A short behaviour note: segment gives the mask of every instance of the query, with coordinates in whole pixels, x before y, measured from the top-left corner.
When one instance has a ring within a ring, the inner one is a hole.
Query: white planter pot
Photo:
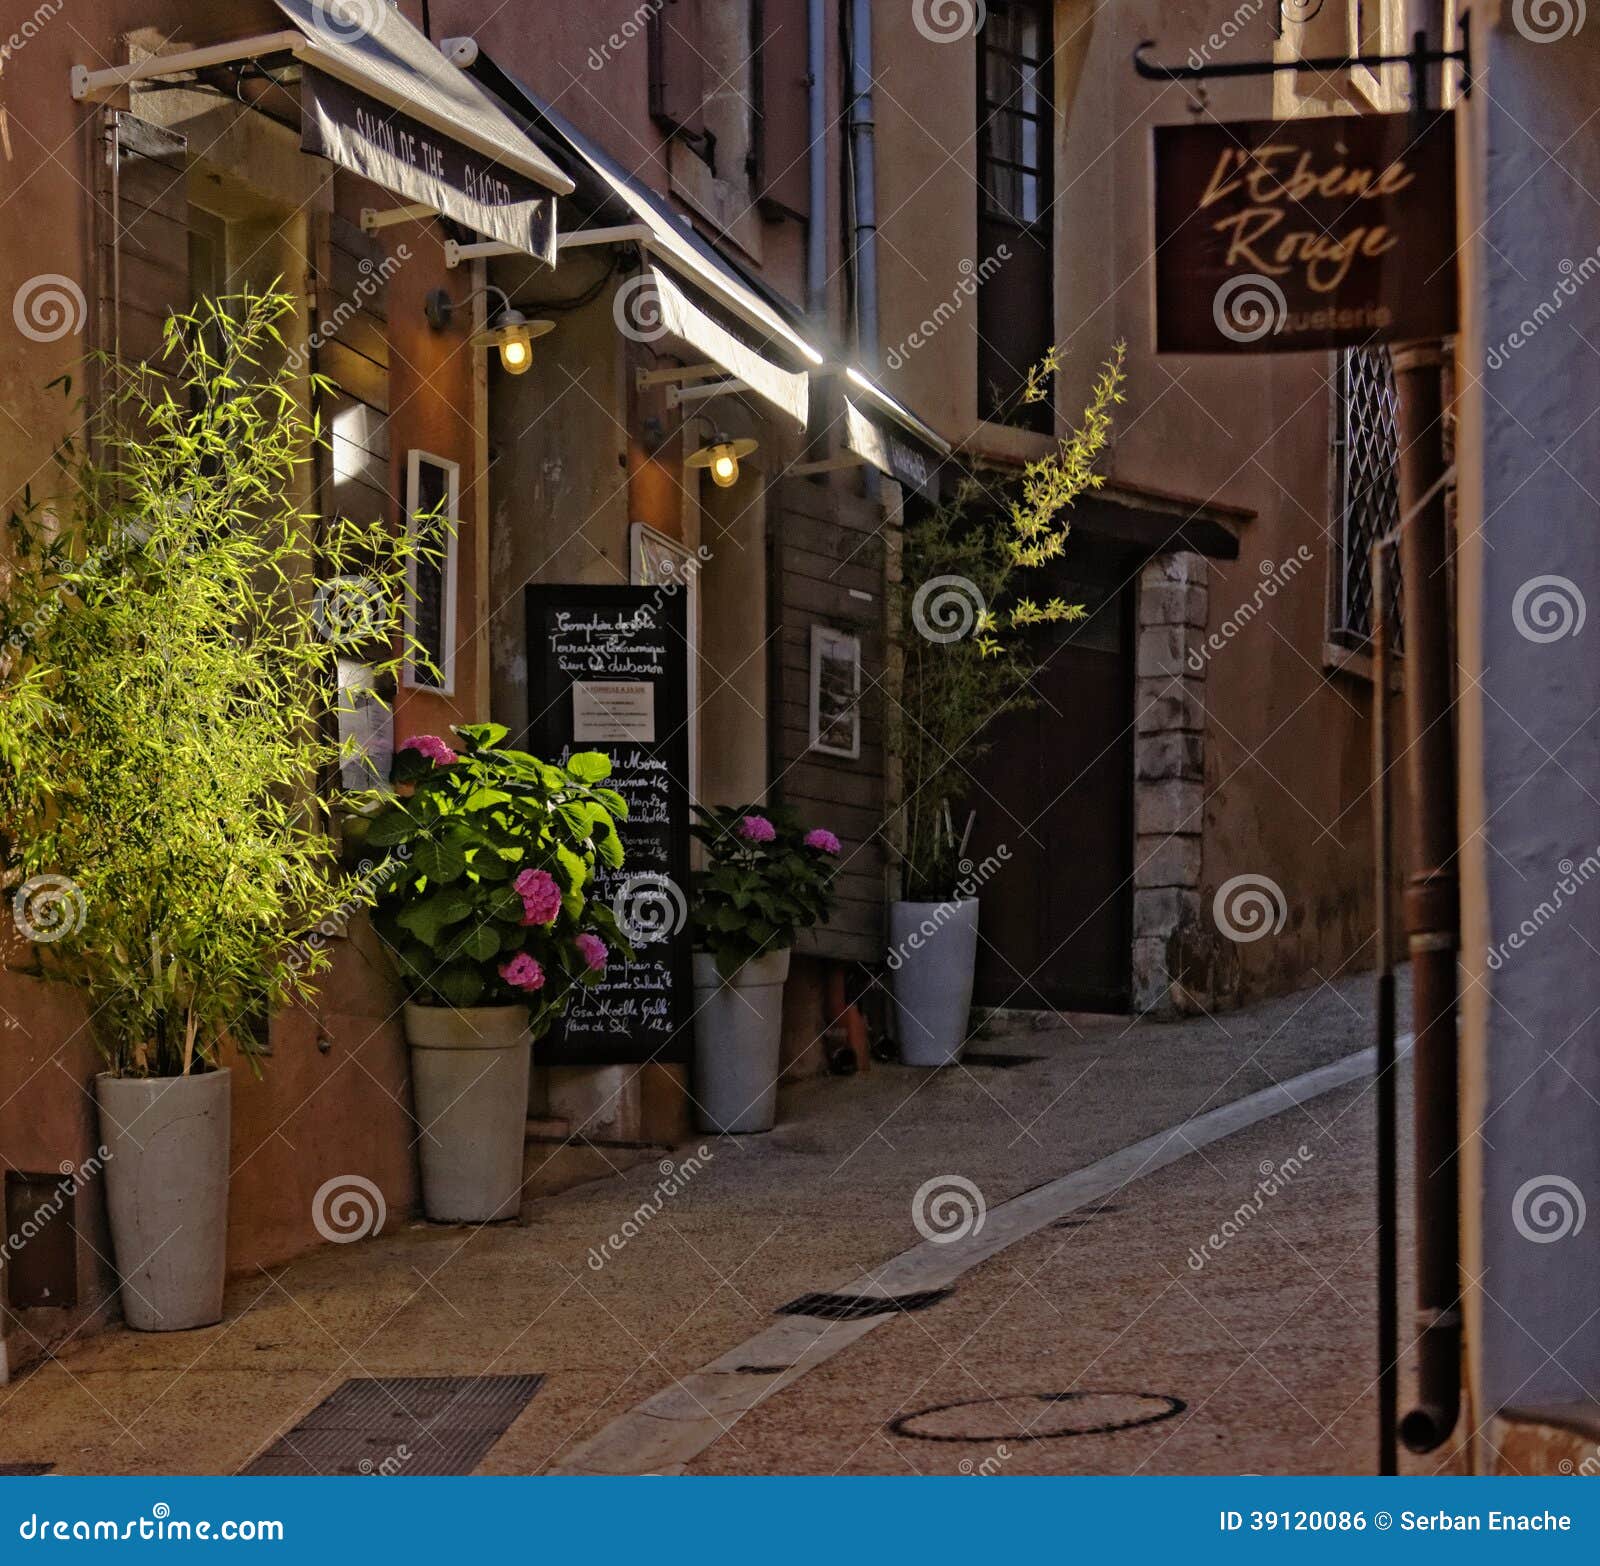
[[[712,955],[696,952],[693,957],[695,996],[695,1063],[693,1093],[698,1129],[715,1133],[768,1132],[774,1125],[781,1049],[783,989],[791,961],[788,948],[745,963],[729,981],[719,977]]]
[[[221,1320],[225,1274],[231,1114],[231,1073],[225,1068],[198,1075],[139,1079],[100,1074],[95,1080],[101,1140],[108,1153],[104,1171],[107,1209],[124,1319],[136,1331],[171,1331],[210,1325]]]
[[[487,1222],[518,1216],[523,1175],[531,1050],[527,1008],[517,1005],[457,1009],[406,1004],[404,1013],[419,1133],[423,1204],[426,1217],[436,1222]]]
[[[909,1066],[930,1067],[946,1066],[958,1060],[967,1040],[977,944],[979,903],[975,897],[941,903],[896,901],[890,907],[890,965],[901,1061]]]

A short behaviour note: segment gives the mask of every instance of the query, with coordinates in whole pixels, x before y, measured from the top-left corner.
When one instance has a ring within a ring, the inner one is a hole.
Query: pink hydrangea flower
[[[575,939],[575,944],[591,971],[599,972],[605,969],[608,957],[608,949],[604,941],[594,934],[585,932],[578,935]]]
[[[838,855],[841,851],[841,844],[836,835],[827,829],[815,828],[805,834],[804,845],[830,855]]]
[[[769,842],[774,840],[776,832],[771,821],[761,815],[750,814],[743,817],[737,829],[737,835],[750,842],[755,843]]]
[[[562,897],[560,889],[552,876],[544,869],[525,869],[515,878],[514,889],[522,898],[524,905],[523,925],[548,925],[554,922],[561,909]]]
[[[417,751],[438,766],[448,766],[458,761],[458,755],[443,739],[433,735],[414,735],[401,742],[399,749]]]
[[[528,954],[520,953],[498,967],[501,977],[512,987],[528,992],[536,991],[544,986],[545,976],[540,964]]]

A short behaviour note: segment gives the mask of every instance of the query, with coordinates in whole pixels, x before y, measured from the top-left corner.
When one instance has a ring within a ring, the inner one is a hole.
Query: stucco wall
[[[1595,530],[1600,458],[1593,422],[1600,391],[1600,233],[1590,192],[1600,189],[1600,140],[1588,133],[1600,71],[1600,27],[1537,42],[1475,5],[1474,63],[1483,86],[1462,107],[1464,294],[1462,449],[1482,457],[1463,469],[1459,574],[1463,676],[1461,777],[1467,1182],[1465,1267],[1482,1281],[1471,1297],[1480,1416],[1506,1404],[1540,1405],[1600,1391],[1600,1323],[1593,1315],[1600,1264],[1600,1112],[1600,969],[1600,881],[1594,880],[1599,843],[1600,667],[1594,658],[1594,614],[1600,603],[1600,535]]]

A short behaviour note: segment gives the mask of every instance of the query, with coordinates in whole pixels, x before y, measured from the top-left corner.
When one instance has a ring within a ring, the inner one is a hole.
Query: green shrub
[[[707,850],[705,867],[695,874],[693,919],[696,945],[714,955],[719,974],[728,979],[747,961],[791,946],[797,932],[827,920],[832,910],[838,839],[824,829],[805,830],[788,808],[752,805],[727,807],[695,807],[698,820],[692,831]]]
[[[609,906],[592,898],[597,864],[619,869],[624,858],[615,822],[627,815],[624,799],[602,785],[612,769],[609,757],[597,752],[578,752],[562,767],[501,746],[507,730],[497,723],[456,727],[459,751],[435,736],[416,737],[397,753],[392,778],[407,794],[382,804],[364,834],[368,848],[390,851],[391,872],[379,894],[375,922],[416,1002],[450,1007],[527,1003],[535,1039],[562,1014],[575,986],[598,983],[610,954],[632,955]]]

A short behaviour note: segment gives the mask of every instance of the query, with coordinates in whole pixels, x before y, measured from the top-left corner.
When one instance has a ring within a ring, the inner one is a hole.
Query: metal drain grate
[[[927,1309],[948,1297],[953,1292],[949,1287],[894,1296],[855,1295],[822,1293],[808,1293],[777,1308],[776,1314],[808,1316],[831,1320],[851,1320],[902,1311],[911,1312]]]
[[[252,1476],[379,1475],[468,1475],[509,1427],[541,1385],[543,1376],[352,1378],[240,1472]]]
[[[1168,1394],[1114,1391],[1069,1391],[1009,1394],[939,1405],[897,1418],[887,1427],[895,1435],[938,1442],[1021,1443],[1118,1432],[1162,1422],[1184,1411],[1186,1403]]]
[[[0,1463],[0,1477],[35,1477],[51,1473],[55,1467],[54,1462],[15,1462],[13,1463]]]
[[[967,1050],[960,1056],[960,1063],[967,1066],[975,1066],[993,1069],[1012,1069],[1022,1065],[1039,1061],[1047,1057],[1037,1055]]]

